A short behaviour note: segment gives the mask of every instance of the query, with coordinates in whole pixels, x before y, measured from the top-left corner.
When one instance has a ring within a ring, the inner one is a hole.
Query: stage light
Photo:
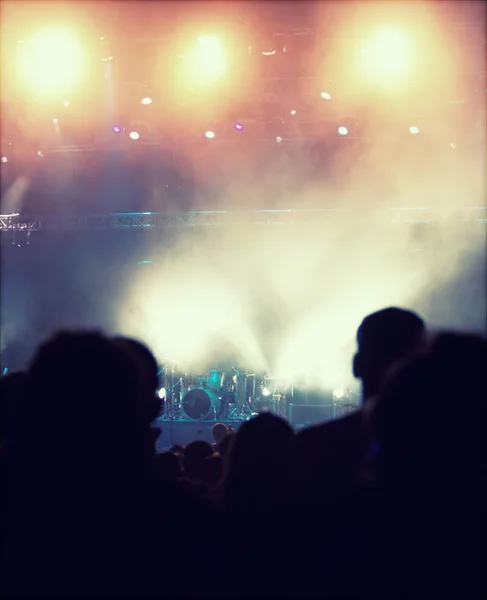
[[[281,136],[277,136],[276,138],[276,142],[280,143],[281,141],[282,143],[283,139]]]
[[[44,155],[42,151],[38,151],[37,153],[39,157],[44,157]]]
[[[160,388],[158,392],[158,396],[161,400],[165,398],[166,396],[166,392],[165,388]]]
[[[390,85],[391,81],[396,81],[405,77],[412,64],[412,54],[411,41],[407,35],[403,31],[392,28],[377,30],[372,34],[361,52],[362,58],[360,69],[361,73],[373,80]]]
[[[63,102],[63,106],[66,108],[69,107],[69,103],[70,104],[68,100],[64,100]]]
[[[44,95],[61,92],[71,88],[87,74],[87,64],[86,55],[78,39],[66,29],[60,28],[50,28],[42,31],[35,35],[20,46],[20,75],[23,81],[33,92]]]
[[[244,128],[242,124],[240,123],[235,123],[234,128],[238,131],[242,131]]]
[[[8,158],[5,156],[1,158],[1,162],[3,163],[7,163],[8,162]]]
[[[267,397],[271,395],[271,391],[267,388],[265,386],[261,388],[261,392],[263,396]]]
[[[59,120],[57,118],[53,118],[53,124],[56,124],[54,125],[58,124]]]
[[[214,36],[200,36],[197,41],[197,45],[189,55],[190,76],[197,79],[203,83],[210,83],[222,76],[225,70],[226,66],[223,50],[220,40]]]
[[[346,127],[342,126],[341,125],[338,129],[338,134],[342,136],[344,136],[348,134],[348,129]]]
[[[291,115],[295,115],[296,114],[296,110],[291,110],[290,113]]]
[[[415,135],[419,134],[420,130],[417,126],[413,126],[409,127],[409,132],[414,135]]]
[[[152,103],[152,99],[150,97],[146,97],[141,100],[141,104],[146,105],[150,105]]]
[[[133,132],[130,133],[129,136],[132,140],[138,140],[140,136],[138,132],[133,131]]]
[[[208,139],[213,139],[215,137],[215,133],[211,131],[207,131],[205,134],[205,137]]]
[[[121,133],[124,130],[121,127],[116,125],[112,127],[112,131],[117,134]]]
[[[457,147],[456,143],[451,143],[450,146],[452,149],[457,149]]]
[[[331,100],[331,98],[332,98],[330,94],[326,92],[323,92],[320,94],[321,98],[322,98],[326,100]]]

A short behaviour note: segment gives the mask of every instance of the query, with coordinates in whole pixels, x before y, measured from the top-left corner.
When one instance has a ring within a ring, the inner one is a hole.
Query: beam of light
[[[20,54],[20,77],[24,84],[34,93],[40,95],[56,94],[71,89],[84,78],[87,73],[88,62],[86,53],[79,40],[72,33],[65,29],[52,28],[41,31],[19,46]]]
[[[24,176],[19,176],[6,191],[2,197],[2,206],[6,214],[18,214],[22,212],[24,204],[24,198],[30,187],[30,179]],[[2,162],[7,162],[2,159]]]

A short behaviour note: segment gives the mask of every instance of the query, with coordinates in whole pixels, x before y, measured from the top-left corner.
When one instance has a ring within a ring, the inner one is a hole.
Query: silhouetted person
[[[212,434],[214,442],[212,446],[214,452],[218,452],[218,448],[219,444],[228,433],[228,427],[223,423],[216,423],[212,428]]]
[[[192,482],[198,482],[200,477],[203,464],[206,458],[210,457],[213,453],[211,445],[204,441],[199,440],[190,443],[185,449],[183,460],[183,467],[185,476]]]
[[[164,452],[156,456],[156,471],[158,476],[162,481],[175,483],[182,475],[182,470],[178,456],[170,452]]]
[[[363,461],[367,456],[368,442],[363,422],[363,413],[359,410],[340,419],[309,428],[299,433],[297,437],[296,476],[298,491],[303,502],[317,505],[332,503],[349,494],[357,481]],[[425,325],[421,318],[413,312],[399,308],[391,307],[379,311],[365,317],[357,331],[357,343],[358,349],[353,360],[353,374],[362,381],[363,399],[364,404],[375,394],[388,371],[395,363],[420,349],[425,343]]]
[[[202,466],[200,474],[200,481],[210,489],[214,488],[220,483],[223,473],[223,460],[219,455],[214,455],[206,458]]]
[[[377,580],[388,585],[378,591],[386,595],[420,598],[481,598],[485,597],[485,454],[486,378],[487,345],[485,339],[475,336],[448,333],[439,335],[433,342],[429,350],[411,359],[391,373],[378,397],[368,413],[376,443],[375,462],[378,484],[384,497],[383,540],[382,556],[377,562],[384,569],[377,573]]]
[[[226,435],[221,441],[218,448],[218,453],[222,458],[227,459],[231,450],[232,445],[235,440],[236,436],[235,432],[231,432]]]
[[[163,585],[166,593],[180,592],[194,594],[197,589],[207,589],[209,563],[205,563],[202,541],[205,536],[201,525],[209,515],[210,509],[176,486],[164,485],[154,476],[155,446],[150,454],[152,411],[146,397],[147,388],[142,381],[140,363],[119,344],[98,333],[58,333],[39,348],[28,370],[27,417],[18,445],[23,444],[25,481],[7,489],[10,503],[3,536],[1,586],[5,596],[14,595],[154,595],[159,589],[158,571],[163,563],[173,576]],[[202,555],[202,559],[195,567],[199,584],[182,579],[184,569],[179,558],[185,548]],[[164,524],[164,531],[159,528],[160,514],[172,514],[172,519]]]
[[[227,521],[246,523],[238,533],[233,553],[229,549],[226,558],[233,565],[245,565],[245,577],[239,583],[240,593],[244,595],[282,594],[286,590],[288,581],[286,564],[291,555],[292,540],[287,524],[290,515],[289,498],[290,472],[294,440],[294,433],[289,424],[280,417],[266,412],[242,424],[235,435],[228,461],[226,474],[222,483],[221,500]]]
[[[304,430],[297,435],[294,474],[295,487],[293,496],[300,509],[302,533],[312,527],[315,537],[322,541],[307,558],[297,556],[296,570],[303,585],[300,593],[319,593],[355,595],[360,591],[354,585],[362,580],[360,569],[367,570],[368,553],[361,544],[367,533],[359,534],[365,525],[362,516],[368,504],[375,502],[375,497],[361,481],[362,470],[369,453],[370,442],[364,422],[363,410],[359,410],[340,419]],[[422,348],[425,342],[425,326],[421,318],[411,311],[391,307],[368,315],[362,322],[357,332],[357,351],[353,361],[353,373],[362,383],[364,407],[378,390],[388,371],[394,364]],[[347,556],[350,565],[354,565],[355,575],[352,579],[347,573]],[[307,539],[305,534],[297,540],[297,545],[305,544]]]

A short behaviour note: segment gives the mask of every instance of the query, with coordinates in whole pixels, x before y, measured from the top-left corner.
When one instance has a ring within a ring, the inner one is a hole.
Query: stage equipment
[[[185,393],[181,404],[184,415],[191,420],[216,420],[220,417],[221,409],[221,400],[216,393],[209,389],[198,388],[194,388]]]
[[[273,376],[265,374],[259,388],[260,396],[254,401],[254,408],[259,412],[271,412],[286,417],[288,412],[287,407],[289,402],[292,402],[293,394],[293,383],[287,378]]]
[[[211,390],[215,392],[219,392],[223,386],[225,375],[221,369],[213,369],[207,372],[206,381],[206,387]]]

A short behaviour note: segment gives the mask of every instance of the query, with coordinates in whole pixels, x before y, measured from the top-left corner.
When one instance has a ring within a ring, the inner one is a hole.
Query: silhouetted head
[[[364,401],[376,394],[384,377],[393,364],[405,358],[424,346],[426,339],[425,325],[422,319],[412,311],[394,307],[390,307],[371,314],[364,318],[357,332],[357,342],[358,350],[354,357],[353,364],[353,370],[354,376],[362,381],[363,395]]]
[[[80,455],[99,454],[117,446],[128,454],[132,453],[148,432],[150,424],[145,408],[140,400],[140,379],[137,364],[125,351],[98,332],[60,332],[40,346],[32,361],[28,372],[29,380],[29,422],[31,439],[38,449],[49,448],[60,458],[62,454],[62,447],[75,448]]]
[[[120,347],[136,364],[139,370],[141,386],[141,396],[147,407],[148,420],[152,421],[159,416],[162,404],[156,393],[159,386],[158,375],[159,370],[156,359],[147,346],[136,340],[123,337],[116,337],[113,342]]]
[[[183,466],[185,474],[188,478],[194,481],[198,480],[200,476],[202,467],[205,459],[213,454],[212,446],[204,441],[193,441],[185,448],[183,460]]]
[[[201,482],[210,487],[216,487],[220,481],[222,477],[223,471],[223,460],[219,455],[214,455],[206,458],[202,466],[200,474],[200,478]]]
[[[228,460],[228,465],[224,489],[225,502],[230,505],[237,505],[251,507],[257,510],[264,510],[274,502],[282,501],[286,494],[290,466],[293,448],[294,436],[293,430],[287,422],[280,417],[270,413],[264,413],[242,424],[235,436]]]
[[[382,481],[392,489],[401,490],[399,495],[404,496],[407,488],[417,487],[430,490],[441,490],[441,482],[452,483],[448,496],[457,492],[462,495],[478,496],[482,488],[485,469],[485,417],[487,344],[483,338],[468,334],[440,334],[426,351],[415,356],[390,372],[378,397],[370,406],[370,419],[378,447],[377,452],[379,471]]]
[[[212,433],[214,441],[217,443],[221,442],[223,438],[227,435],[228,431],[228,430],[227,426],[223,423],[216,423],[212,428]]]
[[[163,452],[165,453],[158,454],[156,458],[156,467],[158,476],[162,481],[169,482],[176,482],[181,477],[182,473],[179,458],[171,452]]]

